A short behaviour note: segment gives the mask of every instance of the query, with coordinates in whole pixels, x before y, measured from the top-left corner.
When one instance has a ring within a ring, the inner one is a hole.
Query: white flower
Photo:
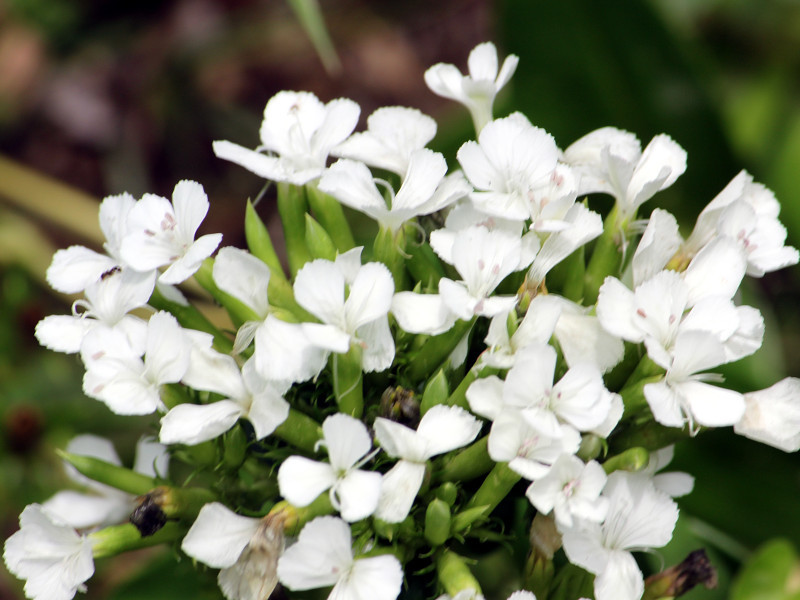
[[[121,271],[113,270],[97,281],[88,285],[85,290],[86,300],[76,300],[72,307],[73,315],[55,315],[47,316],[37,324],[35,334],[39,343],[52,350],[68,353],[79,353],[84,339],[89,332],[97,326],[117,330],[134,345],[146,335],[145,321],[128,313],[133,310],[145,306],[151,296],[155,281],[155,273],[139,273],[130,269]]]
[[[331,151],[331,155],[357,160],[372,166],[390,171],[402,177],[406,175],[413,152],[424,148],[436,135],[437,125],[432,118],[415,109],[397,106],[377,108],[367,119],[367,131],[353,134]]]
[[[223,505],[215,502],[204,505],[181,545],[182,550],[191,557],[214,568],[220,568],[218,583],[227,600],[262,600],[269,597],[277,584],[277,562],[284,548],[283,523],[281,519],[268,516],[262,519],[250,518],[235,514]]]
[[[633,557],[629,551],[661,547],[669,542],[678,517],[678,506],[666,495],[655,489],[650,480],[619,471],[610,475],[603,494],[609,501],[608,513],[602,525],[590,522],[562,532],[563,546],[569,560],[596,575],[594,586],[596,600],[639,600],[644,590],[643,577]]]
[[[62,522],[78,529],[85,530],[118,524],[126,520],[135,507],[135,496],[109,486],[99,483],[82,475],[71,465],[65,462],[65,470],[68,477],[76,483],[87,488],[93,493],[83,493],[71,490],[63,490],[58,492],[43,504],[45,510]],[[151,476],[166,476],[169,458],[165,447],[143,436],[137,444],[134,471]],[[66,448],[67,453],[97,458],[111,464],[121,466],[121,462],[111,442],[105,438],[86,434],[71,439]]]
[[[214,438],[229,430],[241,418],[246,418],[252,423],[257,441],[273,432],[289,415],[289,405],[282,396],[283,387],[264,379],[255,371],[255,359],[248,360],[240,371],[232,357],[218,353],[212,349],[195,346],[192,351],[190,365],[182,380],[188,386],[198,390],[211,391],[222,394],[226,398],[207,404],[180,404],[171,409],[161,420],[160,441],[166,444],[180,443],[194,445]]]
[[[153,315],[148,322],[145,344],[134,345],[120,333],[113,330],[94,329],[86,338],[81,351],[87,369],[83,382],[84,392],[91,397],[103,401],[117,414],[148,414],[164,408],[160,398],[160,388],[163,384],[179,382],[189,366],[191,342],[172,314],[163,311]]]
[[[452,64],[437,63],[428,69],[424,76],[426,84],[436,94],[464,104],[469,110],[472,116],[476,131],[480,132],[483,127],[492,117],[492,106],[496,95],[510,79],[518,65],[518,57],[510,54],[504,61],[498,72],[498,60],[496,47],[489,41],[478,45],[471,52],[468,59],[469,76],[465,76]]]
[[[5,541],[4,560],[9,571],[18,578],[26,580],[24,591],[27,597],[33,600],[69,600],[79,591],[85,591],[83,583],[93,575],[94,571],[91,541],[85,536],[80,535],[70,526],[60,522],[40,505],[32,504],[26,507],[20,516],[20,529]]]
[[[670,364],[660,364],[668,370],[662,381],[645,385],[643,391],[656,421],[669,427],[682,427],[687,423],[692,430],[695,423],[703,426],[714,427],[733,425],[742,418],[745,408],[744,397],[737,392],[708,384],[703,380],[718,379],[711,375],[698,372],[715,367],[726,361],[725,349],[713,333],[697,330],[687,330],[679,333],[675,340]]]
[[[388,201],[379,190],[371,173],[364,163],[342,158],[332,165],[322,176],[319,183],[319,189],[333,196],[343,204],[368,215],[382,226],[395,232],[407,221],[415,217],[432,213],[444,208],[467,194],[471,189],[459,173],[445,178],[447,167],[444,156],[428,149],[418,149],[409,155],[407,170],[402,173],[403,181],[396,194],[387,186]]]
[[[394,282],[390,272],[382,263],[372,262],[362,266],[356,263],[354,271],[350,264],[353,260],[359,261],[361,248],[357,248],[338,258],[336,262],[320,259],[309,262],[297,273],[294,285],[295,298],[300,305],[321,320],[323,324],[305,323],[300,326],[312,344],[327,351],[342,354],[348,352],[351,344],[359,344],[362,348],[362,366],[365,372],[382,371],[390,366],[394,358],[395,346],[388,322],[388,314],[394,290]]]
[[[793,378],[785,378],[769,388],[744,394],[745,406],[744,416],[734,425],[734,431],[738,434],[780,449],[786,452],[794,452],[800,449],[800,380]]]
[[[182,180],[175,186],[171,202],[165,198],[152,194],[145,194],[127,213],[129,232],[122,240],[120,253],[126,264],[139,271],[149,271],[163,266],[170,265],[159,277],[160,282],[166,284],[178,284],[192,276],[199,268],[203,260],[211,255],[219,245],[222,235],[218,233],[205,235],[195,240],[195,233],[206,215],[209,207],[208,199],[201,185],[192,181]]]
[[[361,421],[342,413],[336,413],[323,421],[323,443],[328,451],[329,463],[318,462],[299,456],[291,456],[282,463],[278,473],[278,481],[281,495],[294,506],[307,506],[323,492],[329,489],[332,503],[345,520],[353,522],[363,519],[372,514],[377,507],[381,484],[381,473],[359,470],[357,462],[366,455],[373,445],[366,427]]]
[[[254,151],[227,141],[215,141],[212,147],[217,157],[237,163],[256,174],[267,179],[301,185],[305,184],[319,177],[325,169],[328,156],[331,150],[351,134],[357,123],[361,108],[349,99],[336,99],[324,105],[313,93],[282,91],[271,98],[265,107],[263,120],[260,131],[261,146]],[[264,150],[271,154],[261,154]]]
[[[564,151],[564,160],[579,171],[581,175],[579,194],[602,192],[615,196],[620,214],[618,222],[622,222],[634,216],[639,206],[659,191],[671,186],[686,169],[686,152],[668,136],[663,134],[655,136],[642,153],[638,139],[630,133],[606,126],[590,133],[575,142]]]
[[[328,600],[360,600],[367,598],[374,600],[394,600],[400,594],[403,577],[403,570],[397,558],[390,554],[354,559],[350,529],[346,522],[334,517],[319,517],[306,524],[301,532],[296,543],[288,548],[278,562],[278,573],[281,583],[291,590],[305,590],[333,586]]]
[[[526,495],[536,509],[544,514],[554,513],[557,525],[563,530],[572,527],[575,518],[600,523],[605,518],[608,507],[608,499],[600,497],[607,478],[602,466],[594,460],[584,464],[582,460],[573,455],[565,454],[559,457],[544,476],[536,480],[529,486]]]
[[[469,196],[476,208],[490,215],[522,221],[529,219],[540,220],[542,207],[532,204],[533,190],[548,183],[557,166],[558,150],[553,137],[543,129],[535,127],[520,113],[514,113],[508,117],[492,121],[485,126],[479,135],[478,142],[470,141],[463,144],[456,155],[466,177],[477,190]]]
[[[491,296],[494,290],[510,273],[527,267],[532,255],[523,251],[523,244],[518,236],[501,229],[489,230],[481,226],[474,226],[458,231],[436,230],[431,235],[431,245],[441,258],[454,266],[463,279],[457,282],[443,276],[439,281],[439,294],[419,294],[412,292],[401,292],[395,295],[392,301],[392,312],[401,328],[412,333],[438,334],[450,329],[457,319],[468,320],[477,315],[490,317],[507,312],[517,303],[517,296]]]
[[[432,457],[468,445],[480,431],[481,423],[471,415],[459,407],[452,406],[436,405],[426,412],[415,431],[403,425],[381,417],[375,419],[374,427],[376,437],[383,449],[391,456],[402,459],[384,476],[376,517],[391,523],[401,522],[408,514],[424,477],[426,461]]]

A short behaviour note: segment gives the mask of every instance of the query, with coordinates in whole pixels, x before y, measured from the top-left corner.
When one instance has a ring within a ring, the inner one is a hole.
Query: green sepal
[[[305,524],[317,517],[332,514],[334,511],[329,492],[322,492],[315,500],[305,507],[297,507],[284,500],[275,504],[269,513],[271,515],[282,514],[284,518],[284,530],[287,536],[297,536]]]
[[[414,281],[420,282],[422,288],[432,290],[437,288],[439,280],[445,276],[445,271],[439,258],[427,242],[419,243],[412,241],[407,241],[404,249],[409,258],[405,264]],[[406,235],[410,237],[411,233],[406,231]]]
[[[492,507],[487,505],[481,505],[468,508],[460,512],[453,516],[451,528],[453,534],[463,533],[474,524],[484,521],[488,516],[491,511]]]
[[[646,468],[649,463],[650,453],[644,448],[638,447],[634,447],[628,449],[621,453],[611,457],[605,461],[602,465],[607,474],[620,470],[631,472],[636,472]]]
[[[405,265],[406,259],[405,246],[406,242],[405,233],[403,229],[394,232],[387,227],[381,225],[373,243],[373,253],[374,259],[383,263],[390,271],[393,277],[396,291],[402,291],[408,289],[409,285],[408,280],[408,276]]]
[[[98,458],[69,453],[56,448],[56,453],[83,475],[93,480],[131,494],[138,495],[144,494],[162,484],[162,481],[123,467],[111,464]]]
[[[343,253],[355,247],[355,243],[352,232],[341,205],[338,200],[318,189],[315,184],[307,184],[305,188],[309,204],[316,219],[327,232],[339,253]]]
[[[362,347],[354,343],[346,354],[332,354],[331,358],[333,370],[333,382],[334,394],[340,411],[356,418],[361,418],[363,411],[363,382],[362,359]]]
[[[428,381],[423,392],[422,400],[420,406],[420,414],[422,416],[435,405],[443,404],[447,404],[449,393],[449,386],[443,369],[440,369],[433,378]]]
[[[496,463],[488,456],[488,435],[480,439],[465,448],[449,454],[442,459],[440,468],[433,474],[432,479],[438,481],[449,481],[458,482],[471,480],[490,472]]]
[[[304,450],[309,453],[313,453],[317,443],[322,437],[322,431],[321,427],[315,420],[301,412],[294,409],[290,409],[287,419],[274,430],[273,435],[295,447]]]
[[[521,478],[521,475],[510,469],[507,463],[497,463],[467,505],[467,508],[481,507],[485,506],[489,508],[487,514],[491,512],[508,494]]]
[[[88,538],[92,543],[92,554],[95,559],[113,556],[126,552],[170,542],[176,541],[185,535],[186,528],[175,522],[168,522],[152,535],[143,537],[137,528],[131,523],[107,527],[89,534]]]
[[[279,258],[272,243],[271,237],[267,228],[257,213],[252,203],[248,200],[246,207],[244,226],[246,240],[250,253],[264,262],[270,268],[270,285],[275,278],[287,281]]]
[[[641,413],[649,411],[649,406],[644,393],[644,387],[649,384],[654,383],[658,383],[664,379],[664,375],[660,374],[637,380],[636,382],[623,388],[619,393],[622,398],[624,407],[623,420]]]
[[[223,453],[223,463],[227,469],[234,469],[239,467],[244,461],[247,455],[248,443],[247,435],[240,425],[236,425],[224,434]]]
[[[311,256],[305,244],[305,215],[307,211],[307,202],[304,188],[279,181],[277,185],[277,204],[284,231],[285,243],[290,270],[293,277],[300,270],[305,263],[311,261]]]
[[[435,547],[444,544],[450,536],[451,526],[451,514],[450,507],[445,501],[435,498],[427,506],[425,517],[424,536],[431,546]]]
[[[599,290],[607,276],[618,276],[622,260],[621,246],[622,242],[621,237],[624,233],[617,224],[619,213],[616,204],[604,221],[604,231],[597,239],[585,273],[583,296],[584,304],[588,306],[596,303]]]
[[[470,330],[475,321],[474,318],[468,321],[459,320],[449,331],[433,337],[426,336],[424,344],[419,348],[409,354],[407,374],[413,382],[424,380],[429,373],[434,372],[440,368],[462,339]]]
[[[440,583],[449,596],[454,597],[459,591],[472,589],[478,594],[482,593],[479,583],[468,567],[464,558],[449,549],[445,549],[438,557],[436,561],[437,575]]]
[[[571,563],[567,563],[559,569],[552,583],[550,594],[547,596],[547,600],[574,600],[578,598],[594,598],[594,575]]]
[[[337,255],[337,249],[327,231],[310,215],[306,213],[305,218],[305,243],[312,257],[316,259],[322,259],[334,261]]]

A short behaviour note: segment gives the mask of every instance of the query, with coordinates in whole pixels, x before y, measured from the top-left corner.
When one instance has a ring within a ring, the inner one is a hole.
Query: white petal
[[[281,495],[292,504],[299,506],[307,506],[312,502],[323,492],[331,487],[337,480],[336,474],[330,464],[315,461],[299,456],[290,456],[281,465],[278,472],[278,481]]]
[[[378,507],[375,513],[375,517],[390,523],[398,523],[404,520],[408,515],[424,478],[425,470],[425,464],[401,460],[396,463],[392,469],[383,476]]]
[[[221,504],[215,502],[204,505],[200,511],[194,523],[182,541],[181,548],[188,555],[213,568],[225,568],[233,565],[249,542],[259,525],[259,520],[238,515],[234,513]]]
[[[93,319],[61,315],[51,315],[46,317],[37,324],[35,330],[35,336],[40,344],[51,350],[67,353],[76,353],[80,351],[82,341],[90,329],[99,322]]]
[[[357,470],[350,470],[334,487],[334,494],[342,518],[349,522],[359,521],[373,514],[378,506],[382,477],[380,473]]]
[[[263,154],[228,141],[215,141],[212,145],[215,155],[219,158],[233,162],[263,178],[278,181],[283,180],[285,173],[276,157]]]
[[[252,309],[261,317],[265,318],[269,310],[267,290],[270,277],[270,270],[265,263],[248,252],[232,247],[223,247],[218,253],[214,263],[213,272],[214,281],[220,289],[239,300]]]
[[[180,443],[190,445],[195,445],[215,438],[227,431],[237,422],[243,412],[242,406],[232,400],[223,400],[206,405],[181,404],[174,407],[161,419],[160,442],[164,444],[171,444]]]
[[[466,392],[466,397],[471,410],[476,414],[491,420],[496,419],[504,406],[503,397],[504,381],[495,376],[490,376],[475,381],[469,386]]]
[[[306,524],[299,536],[296,544],[287,548],[278,563],[278,573],[281,583],[291,590],[305,590],[333,585],[349,571],[353,564],[350,527],[343,520],[333,517],[319,517]]]
[[[350,292],[345,303],[345,317],[349,331],[353,332],[361,326],[374,320],[386,316],[390,308],[394,291],[394,282],[390,272],[386,266],[381,263],[371,262],[362,266],[350,288]]]
[[[329,600],[348,600],[366,598],[373,600],[395,600],[400,593],[403,580],[403,570],[397,558],[392,555],[388,554],[356,560],[348,576],[340,580],[336,585],[329,596]]]
[[[330,260],[318,259],[305,264],[296,275],[294,286],[295,298],[301,306],[319,318],[325,323],[342,326],[345,298],[345,281],[342,274]]]
[[[734,425],[734,431],[738,434],[780,449],[786,452],[794,452],[800,449],[800,380],[793,378],[785,378],[769,388],[745,394],[746,410],[739,422]]]
[[[629,552],[616,551],[609,554],[606,567],[595,579],[594,587],[596,600],[640,600],[644,591],[644,583],[642,574],[634,558]]]
[[[54,255],[46,274],[47,280],[51,287],[57,291],[64,293],[76,293],[82,291],[91,284],[99,280],[102,274],[119,265],[117,260],[82,246],[72,246],[66,249],[58,250]]]
[[[419,294],[412,292],[399,292],[392,298],[391,311],[401,328],[410,333],[425,333],[431,335],[438,335],[451,329],[458,317],[451,312],[442,300],[441,296],[437,294]]]
[[[420,462],[426,461],[427,440],[412,429],[399,423],[380,417],[376,417],[374,424],[375,436],[383,449],[390,456]]]
[[[322,425],[323,434],[328,451],[331,466],[338,471],[350,468],[372,448],[372,442],[366,427],[361,421],[343,413],[337,413],[326,418]]]
[[[437,405],[428,410],[422,418],[416,432],[427,441],[427,455],[425,459],[462,447],[473,441],[480,431],[482,423],[460,407],[454,406]]]

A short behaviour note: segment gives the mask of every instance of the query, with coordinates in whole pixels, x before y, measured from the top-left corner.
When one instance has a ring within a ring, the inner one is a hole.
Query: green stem
[[[457,452],[447,455],[444,459],[439,470],[434,472],[432,476],[432,481],[443,481],[458,482],[471,480],[490,472],[496,463],[488,456],[488,435]]]
[[[110,486],[125,492],[136,495],[144,494],[157,487],[162,483],[159,479],[150,477],[123,467],[111,464],[97,458],[70,453],[57,449],[56,453],[71,465],[80,473],[93,480]]]
[[[175,522],[169,522],[152,535],[143,537],[137,528],[131,523],[108,527],[92,533],[88,536],[92,543],[93,558],[103,558],[138,549],[176,541],[184,535],[185,529]]]
[[[281,181],[278,185],[278,209],[283,225],[288,260],[292,276],[296,275],[305,263],[311,261],[311,256],[305,244],[305,215],[307,211],[307,205],[304,188],[286,183]]]
[[[427,339],[424,345],[409,357],[409,364],[407,374],[412,381],[417,382],[427,378],[432,373],[437,371],[463,338],[470,330],[476,319],[474,318],[468,321],[459,321],[447,332]]]
[[[483,507],[488,507],[484,514],[487,515],[506,497],[521,478],[521,476],[509,468],[508,463],[497,463],[488,475],[481,486],[469,502],[466,508]]]
[[[310,417],[294,409],[290,409],[287,419],[279,426],[274,430],[274,435],[295,447],[304,450],[309,453],[313,453],[317,442],[322,438],[322,430],[319,424]]]
[[[328,233],[339,253],[343,253],[355,247],[355,243],[352,232],[341,205],[335,198],[319,190],[314,183],[310,183],[305,185],[309,204],[317,220]]]

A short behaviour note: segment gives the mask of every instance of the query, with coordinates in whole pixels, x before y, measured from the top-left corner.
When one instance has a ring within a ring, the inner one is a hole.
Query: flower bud
[[[441,545],[450,537],[451,515],[449,504],[439,499],[434,499],[429,504],[426,510],[424,532],[425,539],[434,547]]]

